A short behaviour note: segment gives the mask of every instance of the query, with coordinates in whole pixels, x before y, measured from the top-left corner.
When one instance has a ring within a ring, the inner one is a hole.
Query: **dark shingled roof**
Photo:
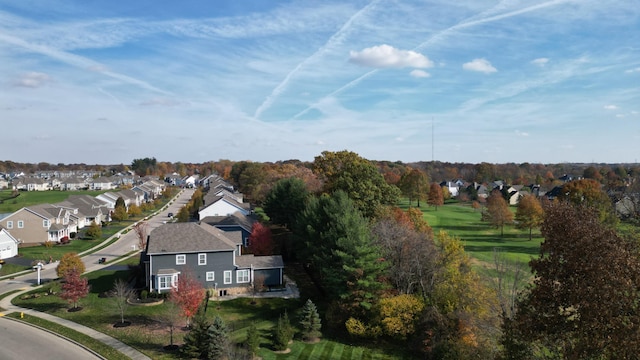
[[[244,255],[236,258],[236,264],[241,268],[248,268],[252,267],[255,269],[262,269],[281,268],[285,267],[281,255],[268,256],[264,256]]]
[[[151,255],[175,253],[204,252],[221,251],[232,251],[236,249],[234,242],[227,237],[223,231],[205,223],[186,222],[188,223],[167,223],[153,230],[150,235],[148,243],[147,254]]]
[[[239,226],[246,230],[246,231],[251,232],[254,223],[257,222],[257,217],[254,215],[245,215],[238,211],[232,214],[224,216],[209,216],[200,220],[214,226]]]

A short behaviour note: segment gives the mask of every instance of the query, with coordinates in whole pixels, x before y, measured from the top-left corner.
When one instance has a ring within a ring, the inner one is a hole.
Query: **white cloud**
[[[625,73],[629,73],[640,72],[640,67],[632,69],[629,70],[626,70]]]
[[[516,135],[526,137],[530,136],[528,135],[530,134],[526,132],[522,132],[518,130],[515,131]]]
[[[483,58],[478,58],[470,62],[463,64],[463,69],[466,70],[473,71],[482,72],[487,74],[497,72],[496,68],[492,66],[490,62]]]
[[[615,110],[619,108],[615,105],[605,105],[603,108],[607,110]]]
[[[427,57],[417,52],[409,50],[401,50],[388,45],[384,44],[382,45],[366,48],[361,51],[350,51],[349,61],[358,65],[377,68],[401,68],[405,67],[422,68],[429,68],[434,66],[434,63]]]
[[[416,69],[412,71],[411,70],[410,74],[412,77],[421,78],[426,78],[430,77],[430,74],[427,72],[423,70]]]
[[[33,88],[37,88],[42,86],[51,81],[51,77],[45,73],[35,72],[30,72],[25,74],[21,77],[15,80],[14,83],[15,86]]]
[[[544,67],[549,61],[549,59],[547,58],[538,58],[531,61],[531,63],[535,65],[540,67]]]

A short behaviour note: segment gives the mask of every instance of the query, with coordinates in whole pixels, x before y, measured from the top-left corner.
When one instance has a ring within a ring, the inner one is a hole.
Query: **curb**
[[[57,333],[53,331],[35,324],[11,317],[3,316],[6,319],[24,324],[38,329],[49,333],[67,341],[76,345],[82,348],[91,353],[100,359],[107,360],[107,359],[98,353],[82,344],[78,342],[63,335]],[[30,316],[36,317],[38,316],[31,315]],[[70,329],[73,330],[75,329]]]

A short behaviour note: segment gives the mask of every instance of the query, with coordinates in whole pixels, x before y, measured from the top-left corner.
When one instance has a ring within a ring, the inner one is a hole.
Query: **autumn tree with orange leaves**
[[[493,191],[487,199],[487,214],[486,212],[487,219],[491,224],[501,229],[501,236],[505,235],[504,234],[504,225],[509,224],[513,222],[513,214],[509,208],[507,203],[499,191]]]
[[[252,227],[252,232],[249,238],[249,251],[253,254],[257,256],[272,255],[273,253],[274,245],[272,237],[271,230],[259,222],[255,222]]]
[[[89,291],[88,279],[80,277],[80,272],[77,268],[72,268],[66,272],[64,276],[64,280],[62,284],[62,289],[60,293],[60,297],[68,302],[73,305],[73,310],[78,310],[78,300],[87,296]]]
[[[177,286],[171,288],[170,293],[169,300],[178,306],[181,310],[182,314],[186,319],[186,325],[189,326],[191,318],[195,315],[205,295],[205,291],[201,284],[197,281],[189,271],[183,271],[178,278]]]
[[[427,201],[429,205],[434,206],[436,211],[437,211],[438,206],[440,206],[444,205],[444,197],[442,189],[442,187],[438,184],[434,182],[430,186],[430,188]]]

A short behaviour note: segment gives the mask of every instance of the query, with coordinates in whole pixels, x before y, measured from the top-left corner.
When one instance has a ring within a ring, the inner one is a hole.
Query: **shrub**
[[[147,290],[142,290],[140,294],[140,298],[143,300],[146,300],[147,299],[149,294]]]
[[[70,253],[67,253],[63,255],[56,269],[57,272],[57,276],[61,278],[65,277],[66,273],[72,270],[76,270],[80,274],[84,273],[85,269],[85,266],[78,254],[74,252]]]

